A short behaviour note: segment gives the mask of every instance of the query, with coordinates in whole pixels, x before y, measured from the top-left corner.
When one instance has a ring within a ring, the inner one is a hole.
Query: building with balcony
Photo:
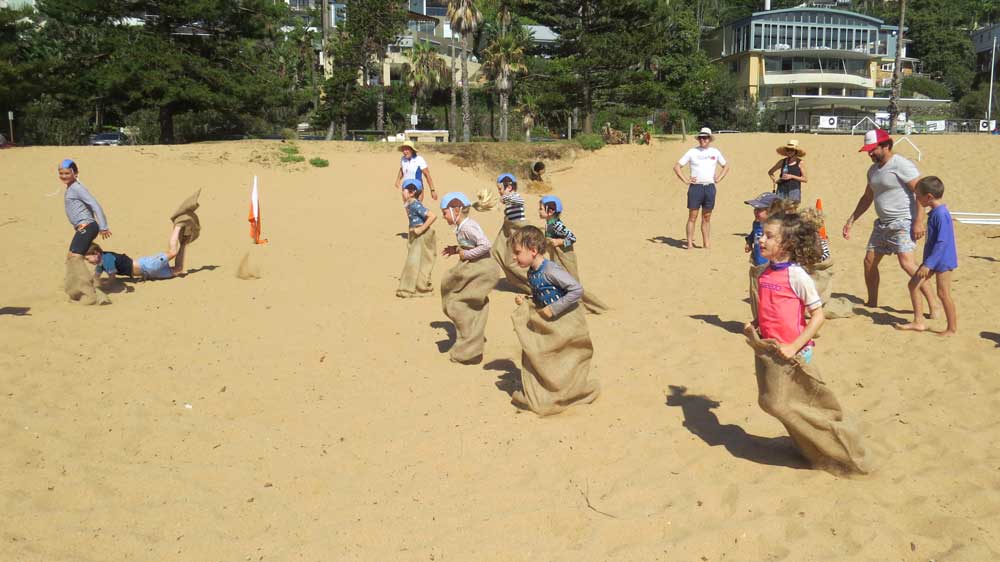
[[[993,59],[993,54],[992,52],[994,39],[997,39],[998,49],[1000,51],[1000,24],[993,24],[975,30],[971,35],[971,39],[976,57],[976,70],[978,74],[988,80],[990,72],[990,66]]]
[[[856,117],[875,113],[887,106],[888,100],[876,94],[881,90],[885,93],[894,67],[898,28],[871,16],[827,7],[802,6],[788,9],[761,11],[718,28],[706,44],[707,51],[717,62],[728,66],[737,78],[745,98],[779,111],[779,123],[787,128],[798,128],[811,122],[812,112],[833,116],[841,115]],[[904,43],[903,70],[911,72],[920,62],[906,56]],[[920,106],[933,105],[924,100]]]

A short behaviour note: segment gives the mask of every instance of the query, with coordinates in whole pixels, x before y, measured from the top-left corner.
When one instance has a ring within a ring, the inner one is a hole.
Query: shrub
[[[297,130],[289,128],[283,128],[281,131],[281,137],[286,140],[294,140],[298,138]]]
[[[313,158],[308,161],[312,166],[320,168],[324,168],[329,166],[329,161],[325,159],[316,157],[318,158]]]
[[[287,154],[279,159],[283,163],[299,163],[305,161],[305,157],[298,154]]]
[[[576,137],[576,139],[580,146],[584,149],[593,151],[601,149],[605,144],[601,135],[597,134],[581,134]]]
[[[298,147],[294,145],[288,145],[284,146],[279,146],[278,150],[288,156],[297,155],[299,151]]]

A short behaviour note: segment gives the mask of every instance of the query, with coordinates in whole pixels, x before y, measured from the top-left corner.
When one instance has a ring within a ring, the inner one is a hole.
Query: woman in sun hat
[[[783,157],[769,169],[768,174],[775,187],[775,192],[780,198],[793,200],[797,202],[801,201],[801,184],[808,182],[807,175],[802,160],[806,153],[799,145],[797,140],[793,139],[776,149],[777,153]],[[780,170],[780,175],[776,179],[774,174]]]
[[[402,181],[409,179],[416,179],[429,188],[431,195],[434,200],[438,199],[432,178],[430,174],[427,162],[423,157],[418,155],[413,141],[404,141],[400,147],[402,154],[399,171],[396,178],[395,187],[397,190],[401,190]],[[423,191],[420,191],[418,199],[423,202]],[[405,202],[405,195],[403,199]]]

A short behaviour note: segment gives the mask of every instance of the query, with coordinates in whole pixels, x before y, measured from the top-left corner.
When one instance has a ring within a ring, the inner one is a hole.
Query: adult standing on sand
[[[686,228],[686,249],[694,248],[693,239],[695,227],[700,209],[702,217],[701,228],[703,240],[703,247],[708,250],[711,246],[710,237],[710,222],[716,199],[716,184],[720,183],[729,172],[730,168],[721,152],[710,145],[714,138],[710,128],[705,127],[700,130],[697,136],[698,146],[687,151],[675,165],[673,170],[677,177],[688,186],[687,200],[688,216]],[[690,173],[688,178],[684,177],[682,168],[690,163]],[[722,167],[720,173],[717,169],[720,163]]]
[[[401,191],[402,182],[408,179],[414,179],[419,181],[425,186],[429,188],[431,195],[434,200],[438,199],[432,178],[430,174],[427,162],[423,157],[418,155],[414,143],[410,141],[406,141],[401,145],[400,150],[403,154],[400,163],[400,167],[395,184],[395,188]],[[419,193],[418,200],[423,201],[423,189]],[[405,202],[405,196],[403,198]]]
[[[843,228],[843,237],[849,241],[853,223],[864,214],[873,202],[877,216],[868,243],[864,261],[864,272],[868,296],[865,306],[877,307],[880,280],[879,263],[885,255],[895,254],[902,269],[911,277],[918,269],[913,253],[916,248],[916,242],[926,234],[926,212],[916,204],[915,188],[921,175],[913,162],[892,152],[893,141],[888,133],[880,128],[865,133],[864,144],[858,152],[867,152],[872,162],[867,174],[867,183],[865,191]],[[920,289],[928,303],[931,317],[935,317],[939,307],[935,305],[929,285],[925,283]]]
[[[775,193],[782,199],[788,199],[801,202],[801,184],[808,182],[805,169],[802,160],[806,153],[799,145],[797,140],[793,139],[777,149],[777,153],[783,157],[768,170],[768,175],[775,186]],[[780,176],[775,179],[774,174],[780,170]]]

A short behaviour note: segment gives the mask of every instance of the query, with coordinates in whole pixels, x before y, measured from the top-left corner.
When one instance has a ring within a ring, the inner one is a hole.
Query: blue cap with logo
[[[450,192],[442,196],[440,206],[442,210],[448,208],[453,201],[457,201],[461,202],[463,207],[469,207],[472,203],[464,193],[458,192]]]
[[[543,206],[547,206],[548,203],[554,203],[556,213],[561,213],[563,210],[563,205],[561,201],[558,197],[552,195],[548,195],[541,198],[540,202]]]
[[[403,189],[412,188],[418,193],[419,193],[423,190],[423,186],[421,181],[417,179],[408,179],[403,181],[401,188]]]

